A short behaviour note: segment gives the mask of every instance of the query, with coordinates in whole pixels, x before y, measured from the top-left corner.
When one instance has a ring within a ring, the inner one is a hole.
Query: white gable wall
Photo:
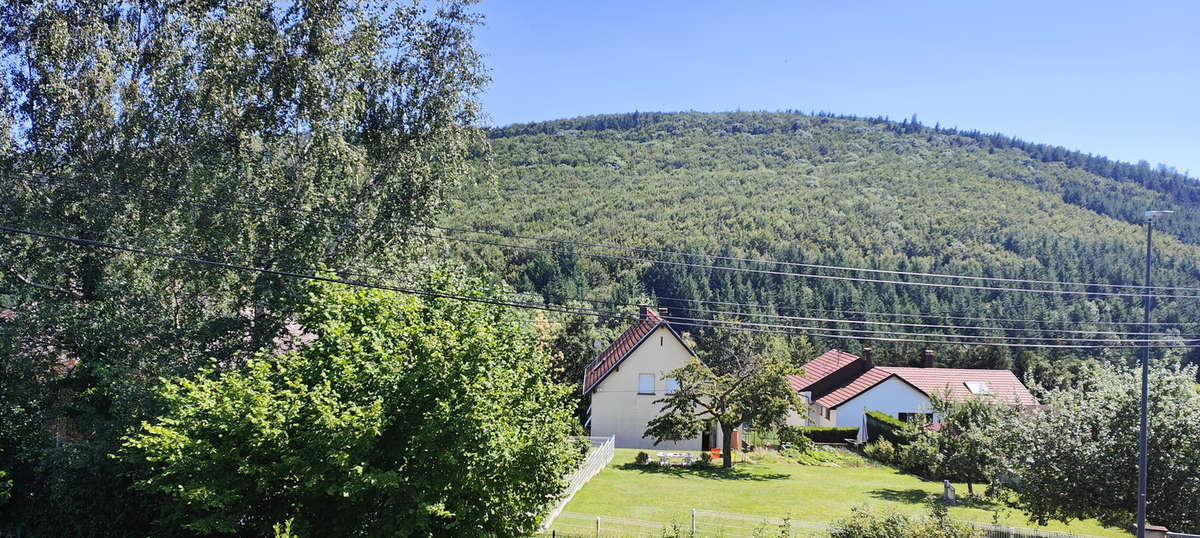
[[[590,427],[592,436],[604,436],[615,435],[615,447],[661,450],[700,450],[701,444],[700,437],[677,443],[666,441],[655,447],[652,439],[642,437],[648,422],[659,414],[662,405],[652,402],[665,396],[664,374],[686,364],[691,356],[686,347],[664,326],[660,326],[652,333],[610,373],[598,385],[592,394]],[[654,395],[638,394],[639,374],[654,374]]]
[[[884,381],[843,403],[832,411],[837,414],[833,417],[836,427],[860,427],[865,411],[879,411],[898,419],[899,413],[932,413],[929,397],[894,375]]]

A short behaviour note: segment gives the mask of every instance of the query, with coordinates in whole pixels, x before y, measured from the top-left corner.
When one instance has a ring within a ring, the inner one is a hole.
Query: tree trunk
[[[968,479],[967,483],[969,495],[973,496],[972,482]]]
[[[723,468],[732,468],[731,449],[732,439],[734,428],[734,424],[727,424],[721,423],[722,433],[722,446]]]

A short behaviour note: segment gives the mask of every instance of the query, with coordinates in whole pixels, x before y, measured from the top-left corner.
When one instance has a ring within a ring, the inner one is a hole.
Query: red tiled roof
[[[665,322],[652,308],[646,308],[641,318],[630,327],[607,348],[602,352],[585,368],[584,377],[583,393],[587,394],[646,337]]]
[[[897,375],[929,395],[943,396],[948,388],[950,397],[953,401],[961,401],[973,396],[965,382],[985,382],[995,401],[1023,406],[1039,405],[1037,401],[1028,390],[1010,370],[993,370],[937,368],[895,367],[881,367],[881,369]]]
[[[801,391],[810,385],[858,359],[855,355],[835,349],[831,349],[809,362],[803,366],[803,375],[788,375],[788,381],[794,391]]]
[[[813,402],[825,408],[835,408],[893,376],[898,377],[927,395],[943,396],[948,390],[951,400],[962,401],[974,395],[965,382],[985,382],[992,397],[995,401],[1023,406],[1035,406],[1039,403],[1010,370],[897,367],[874,367],[847,383]]]
[[[834,408],[862,393],[887,379],[895,375],[880,368],[872,368],[852,380],[847,384],[833,391],[813,402],[825,408]]]

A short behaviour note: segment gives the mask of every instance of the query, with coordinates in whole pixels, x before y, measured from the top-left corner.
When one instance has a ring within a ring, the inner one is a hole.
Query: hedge
[[[908,439],[903,433],[906,426],[904,422],[878,411],[867,411],[866,416],[869,440],[873,441],[879,438],[883,438],[897,446],[908,443]]]
[[[845,443],[847,439],[854,440],[857,436],[858,428],[854,427],[805,427],[802,432],[816,443]]]

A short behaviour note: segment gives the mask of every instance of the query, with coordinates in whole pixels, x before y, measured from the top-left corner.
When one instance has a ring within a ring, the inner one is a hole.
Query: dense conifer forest
[[[998,135],[922,126],[916,117],[899,122],[816,113],[738,113],[631,113],[508,126],[490,130],[491,159],[478,161],[478,183],[465,189],[444,220],[452,246],[467,265],[498,274],[518,290],[547,303],[630,312],[643,300],[663,307],[678,320],[713,319],[722,311],[754,312],[761,316],[736,316],[744,322],[919,333],[929,340],[960,341],[940,335],[989,336],[1001,343],[1054,344],[1058,337],[1091,338],[1086,349],[873,341],[877,364],[915,364],[922,348],[933,348],[941,366],[1007,368],[1054,386],[1085,360],[1134,361],[1140,351],[1120,345],[1115,331],[1140,331],[1142,298],[1100,294],[1138,290],[969,281],[844,272],[708,258],[696,254],[890,270],[1125,285],[1142,284],[1145,243],[1144,209],[1176,210],[1156,228],[1153,278],[1156,286],[1200,286],[1200,183],[1168,167],[1120,163],[1101,157]],[[594,353],[592,342],[609,338],[628,323],[623,319],[551,314],[547,337],[564,353],[563,379],[571,382]],[[1186,336],[1199,332],[1197,298],[1162,298],[1154,304],[1155,331]],[[875,333],[837,333],[851,338],[830,338],[812,329],[783,337],[798,362],[830,346],[858,352]],[[1080,295],[916,286],[790,276],[786,272],[894,280],[1088,291]],[[683,253],[631,251],[522,239],[543,237]],[[915,326],[816,322],[768,316],[900,322]],[[1155,353],[1176,360],[1195,361],[1200,354],[1182,348]],[[693,327],[688,332],[703,351],[706,329]],[[762,272],[727,271],[695,264],[754,268]],[[487,230],[504,236],[473,234],[463,230]],[[916,325],[955,325],[955,330]]]

